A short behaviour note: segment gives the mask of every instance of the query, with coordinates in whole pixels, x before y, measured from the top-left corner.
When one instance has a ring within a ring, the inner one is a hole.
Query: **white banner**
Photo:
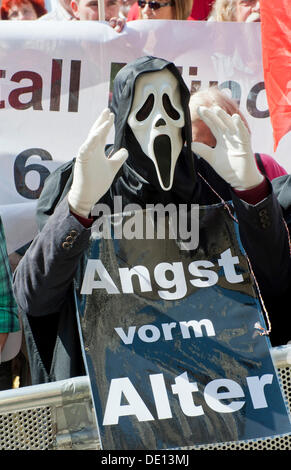
[[[223,23],[180,21],[148,21],[130,21],[120,35],[106,24],[98,22],[2,22],[0,33],[1,54],[0,87],[1,136],[0,213],[3,218],[9,253],[27,243],[36,233],[34,210],[37,198],[47,175],[64,162],[74,157],[80,145],[86,137],[90,127],[103,109],[108,106],[111,76],[123,64],[143,55],[152,55],[171,60],[180,67],[184,80],[192,91],[198,86],[205,87],[216,81],[220,87],[230,89],[231,96],[238,100],[252,130],[253,151],[272,155],[289,171],[291,166],[287,150],[290,134],[283,139],[274,156],[273,151],[273,140],[263,80],[260,34],[260,24]],[[113,129],[107,142],[113,141]]]

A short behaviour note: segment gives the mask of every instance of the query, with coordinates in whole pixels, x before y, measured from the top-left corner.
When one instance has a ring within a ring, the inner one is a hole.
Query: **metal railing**
[[[19,388],[0,392],[0,450],[100,450],[100,445],[93,407],[88,376],[83,376],[62,381]],[[246,441],[187,447],[183,449],[207,450],[291,450],[291,436],[277,436],[275,437]],[[286,400],[287,407],[291,410],[291,345],[273,348],[271,351],[274,363],[278,371],[279,380]]]

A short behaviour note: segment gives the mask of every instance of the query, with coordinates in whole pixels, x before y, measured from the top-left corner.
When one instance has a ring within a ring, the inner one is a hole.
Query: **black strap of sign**
[[[259,169],[262,174],[262,175],[267,176],[266,170],[263,163],[261,156],[259,153],[255,153],[255,156],[257,164]]]
[[[271,324],[268,312],[264,303],[258,284],[249,259],[246,252],[246,257],[249,267],[251,273],[253,277],[257,290],[259,297],[266,319],[266,323],[268,327],[267,330],[261,326],[259,322],[256,323],[255,326],[259,331],[259,335],[269,335],[271,331]],[[224,206],[224,207],[228,212],[231,218],[237,223],[239,222],[233,214],[229,206],[229,205],[212,187],[204,177],[198,172],[198,174],[201,178],[216,195]],[[288,240],[289,246],[289,255],[291,258],[291,244],[289,231],[286,223],[284,219],[283,220],[287,233]]]
[[[261,157],[259,153],[255,153],[255,156],[258,168],[262,174],[263,176],[267,177],[266,169],[265,168]]]

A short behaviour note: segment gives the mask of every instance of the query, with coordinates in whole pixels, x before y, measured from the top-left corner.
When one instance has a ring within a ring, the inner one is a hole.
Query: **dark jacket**
[[[188,105],[189,92],[177,69],[173,64],[162,59],[145,57],[125,66],[115,78],[112,106],[115,117],[115,132],[114,151],[124,146],[129,152],[129,157],[102,200],[113,208],[113,196],[121,194],[123,204],[136,203],[143,207],[150,203],[162,203],[211,205],[220,202],[217,193],[226,201],[232,201],[239,224],[241,240],[250,260],[264,299],[268,305],[272,300],[281,298],[290,288],[290,263],[288,239],[280,207],[269,182],[269,195],[254,207],[239,199],[226,182],[204,161],[191,152],[191,125]],[[32,373],[33,383],[61,380],[84,373],[74,303],[74,289],[78,290],[82,274],[82,267],[90,235],[90,229],[85,228],[69,211],[66,195],[71,185],[74,160],[63,165],[47,178],[45,186],[39,200],[37,214],[40,231],[17,268],[14,278],[15,296],[23,316]],[[185,126],[183,130],[185,145],[177,161],[172,191],[163,191],[159,186],[153,164],[143,153],[127,124],[127,118],[131,108],[136,79],[140,74],[159,70],[168,67],[180,83],[181,99],[185,115]],[[284,327],[279,329],[273,325],[272,344],[283,344],[290,339],[289,331],[285,336]],[[280,311],[271,311],[271,320],[273,324],[274,317],[284,319],[284,313]]]

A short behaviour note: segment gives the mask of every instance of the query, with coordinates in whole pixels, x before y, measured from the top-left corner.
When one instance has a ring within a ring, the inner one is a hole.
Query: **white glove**
[[[250,134],[239,115],[235,114],[231,116],[218,106],[210,108],[201,106],[197,109],[199,116],[210,129],[216,139],[216,146],[213,148],[201,143],[193,142],[191,146],[193,152],[203,157],[224,180],[237,190],[244,190],[252,188],[258,185],[264,180],[264,176],[260,172],[257,167],[254,155],[251,148],[251,141]]]
[[[104,149],[108,133],[113,123],[114,115],[107,109],[105,109],[92,127],[86,140],[80,148],[76,160],[74,169],[72,185],[68,194],[68,199],[69,205],[73,212],[87,218],[92,208],[109,189],[113,181],[115,176],[127,158],[128,154],[127,150],[123,148],[119,150],[109,158],[105,155]]]

